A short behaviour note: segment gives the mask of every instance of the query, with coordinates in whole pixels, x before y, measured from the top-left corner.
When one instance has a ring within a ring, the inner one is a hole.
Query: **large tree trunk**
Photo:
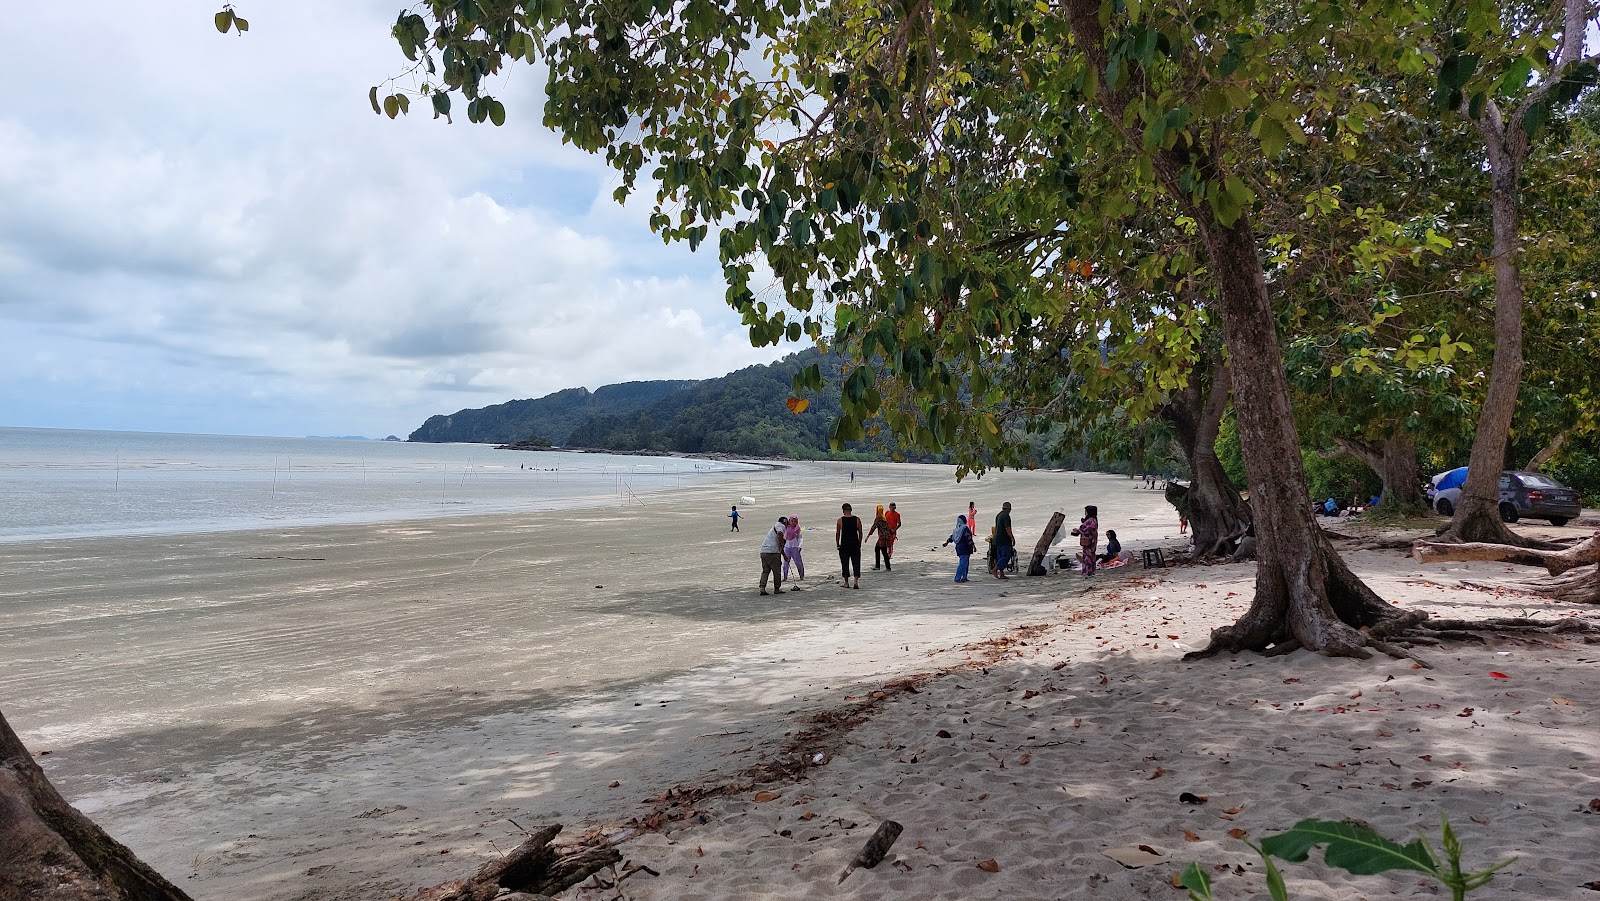
[[[1504,467],[1509,434],[1523,369],[1522,330],[1524,291],[1517,258],[1520,243],[1518,206],[1520,171],[1528,146],[1522,121],[1502,122],[1498,107],[1490,100],[1479,123],[1484,136],[1491,173],[1491,198],[1495,295],[1494,328],[1495,340],[1489,384],[1470,454],[1468,475],[1451,521],[1440,533],[1445,540],[1507,544],[1527,543],[1504,526],[1499,515],[1499,476]]]
[[[1291,642],[1327,655],[1369,656],[1374,637],[1421,621],[1423,614],[1402,612],[1381,599],[1348,570],[1314,519],[1291,408],[1289,388],[1257,244],[1246,215],[1230,226],[1221,226],[1206,211],[1197,213],[1212,270],[1219,282],[1218,301],[1232,362],[1235,412],[1245,456],[1259,556],[1255,596],[1252,606],[1235,624],[1214,630],[1210,645],[1201,654],[1258,649]]]
[[[1241,214],[1232,225],[1221,225],[1208,204],[1195,202],[1182,173],[1198,171],[1210,179],[1222,176],[1202,149],[1181,144],[1154,157],[1157,173],[1178,211],[1196,219],[1205,246],[1231,362],[1235,412],[1244,453],[1259,555],[1255,596],[1251,607],[1235,624],[1214,630],[1208,647],[1197,655],[1300,646],[1328,655],[1369,657],[1368,645],[1399,654],[1381,642],[1381,635],[1420,622],[1426,614],[1401,612],[1378,597],[1347,568],[1313,518],[1291,407],[1289,387],[1258,247],[1248,214]],[[1063,5],[1078,43],[1097,70],[1104,72],[1110,58],[1100,0],[1064,0]],[[1097,97],[1112,127],[1123,129],[1123,139],[1135,147],[1142,138],[1127,125],[1136,82],[1130,79],[1117,89],[1102,87]]]
[[[1215,442],[1227,405],[1231,387],[1227,367],[1216,361],[1193,373],[1188,386],[1172,395],[1159,414],[1172,425],[1193,475],[1188,489],[1168,483],[1165,496],[1189,521],[1195,547],[1202,552],[1213,547],[1222,538],[1237,533],[1249,519],[1249,510],[1217,458]]]
[[[54,788],[0,712],[0,901],[187,901],[188,897],[66,802]]]
[[[1348,438],[1335,438],[1335,444],[1343,451],[1354,457],[1373,470],[1382,482],[1380,511],[1401,516],[1421,515],[1429,508],[1421,490],[1422,476],[1413,440],[1403,433],[1394,432],[1379,445]]]

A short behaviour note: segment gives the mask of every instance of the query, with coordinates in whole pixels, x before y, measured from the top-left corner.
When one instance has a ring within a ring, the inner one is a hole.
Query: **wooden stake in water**
[[[120,454],[118,452],[116,462],[116,471],[114,487],[114,493],[120,493]]]

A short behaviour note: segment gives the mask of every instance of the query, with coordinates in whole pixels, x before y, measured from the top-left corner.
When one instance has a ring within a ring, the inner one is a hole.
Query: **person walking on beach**
[[[878,505],[873,525],[866,535],[870,536],[877,534],[874,551],[875,555],[874,569],[887,568],[892,571],[890,563],[890,555],[892,550],[893,532],[885,515],[885,509],[883,505]]]
[[[739,520],[741,515],[738,510],[736,505],[733,505],[729,516],[731,519],[731,532],[736,532],[740,531],[739,524]]]
[[[901,514],[897,510],[896,504],[891,501],[885,516],[890,528],[890,539],[888,551],[885,557],[892,556],[902,522]]]
[[[791,513],[788,518],[788,522],[785,532],[783,574],[785,581],[789,581],[791,562],[794,566],[799,579],[803,580],[805,576],[805,570],[802,555],[802,541],[799,517]]]
[[[944,547],[955,543],[955,552],[958,557],[958,563],[953,581],[959,583],[969,582],[968,573],[971,556],[975,549],[975,543],[972,531],[964,514],[957,517],[954,530],[944,543]]]
[[[970,501],[966,513],[966,521],[970,530],[972,530],[975,536],[977,526],[979,525],[978,512],[974,501]]]
[[[1093,575],[1096,569],[1097,557],[1098,533],[1097,506],[1089,505],[1085,507],[1085,515],[1080,521],[1080,526],[1072,530],[1072,534],[1079,537],[1080,551],[1080,560],[1083,576],[1087,578]]]
[[[765,536],[760,548],[760,556],[762,564],[762,572],[760,582],[760,595],[768,596],[767,585],[769,573],[774,581],[774,593],[783,593],[781,586],[783,579],[781,563],[787,525],[787,520],[781,516]]]
[[[851,505],[845,502],[842,506],[842,516],[836,521],[836,542],[843,572],[843,586],[859,589],[859,582],[861,563],[861,548],[863,541],[863,528],[861,519],[853,514]],[[854,585],[851,584],[852,568],[854,572]]]
[[[855,480],[855,474],[852,469],[849,474],[850,481],[852,485]]]
[[[995,567],[993,573],[1000,580],[1008,579],[1005,573],[1015,553],[1015,538],[1011,518],[1011,502],[1004,502],[1001,511],[995,518],[993,541],[993,547],[995,551]]]

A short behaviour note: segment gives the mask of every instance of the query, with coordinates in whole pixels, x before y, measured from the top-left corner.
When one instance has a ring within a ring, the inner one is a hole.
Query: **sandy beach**
[[[0,705],[66,796],[198,899],[384,898],[468,874],[538,823],[614,833],[627,863],[647,866],[619,885],[593,881],[568,893],[581,898],[933,898],[1182,897],[1167,880],[1192,859],[1213,868],[1220,898],[1266,897],[1254,856],[1229,830],[1258,838],[1306,816],[1359,818],[1402,839],[1450,814],[1474,863],[1519,856],[1484,897],[1585,898],[1600,815],[1584,812],[1600,791],[1594,765],[1600,648],[1577,641],[1460,643],[1418,650],[1433,670],[1398,661],[1335,661],[1307,654],[1180,661],[1248,602],[1251,565],[1118,571],[953,585],[953,554],[937,547],[970,499],[986,524],[1004,499],[1013,502],[1020,544],[1030,548],[1052,511],[1099,503],[1102,522],[1133,548],[1181,544],[1169,506],[1128,478],[1076,473],[994,473],[957,485],[947,466],[805,464],[752,481],[681,490],[636,506],[372,525],[0,545]],[[1397,551],[1354,551],[1350,563],[1390,600],[1450,615],[1592,616],[1514,591],[1464,590],[1462,582],[1509,586],[1533,573],[1494,563],[1421,567]],[[870,516],[871,504],[895,500],[906,517],[893,573],[866,572],[860,592],[838,587],[831,532],[840,499]],[[801,592],[759,597],[757,545],[773,518],[794,512],[807,526],[808,577]],[[1289,872],[1295,898],[1430,897],[1413,877],[1304,882],[1321,864]],[[839,873],[881,820],[906,826],[887,861],[836,886]],[[815,765],[758,786],[742,773],[798,753]],[[1161,861],[1127,870],[1101,852],[1145,843]],[[729,534],[725,511],[745,493],[758,497],[740,533]],[[732,786],[738,791],[674,801],[669,788]],[[626,824],[653,815],[665,826],[652,833]],[[851,728],[815,729],[854,710]]]

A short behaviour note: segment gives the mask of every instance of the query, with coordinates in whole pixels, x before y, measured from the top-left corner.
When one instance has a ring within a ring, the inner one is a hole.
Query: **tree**
[[[608,3],[460,5],[440,1],[399,17],[394,31],[405,53],[443,78],[426,89],[436,110],[448,110],[452,92],[468,98],[469,119],[496,121],[497,102],[482,93],[486,78],[512,59],[543,59],[551,69],[545,120],[577,145],[604,154],[622,173],[621,199],[645,170],[658,183],[652,225],[668,239],[699,246],[715,224],[732,306],[743,313],[756,343],[833,335],[877,357],[925,401],[920,418],[890,413],[889,428],[928,444],[958,444],[965,433],[997,446],[1007,406],[984,360],[1047,341],[1055,329],[1093,337],[1109,315],[1082,286],[1086,261],[1110,255],[1152,298],[1116,295],[1133,306],[1169,296],[1173,285],[1201,284],[1226,339],[1261,551],[1255,603],[1239,623],[1216,631],[1209,651],[1298,646],[1356,657],[1422,617],[1383,603],[1339,560],[1311,516],[1273,309],[1252,214],[1257,194],[1246,180],[1261,178],[1288,144],[1335,140],[1380,111],[1368,104],[1347,104],[1336,88],[1345,73],[1389,64],[1426,68],[1427,54],[1406,40],[1414,8],[1374,2],[1352,17],[1341,4],[1313,3],[1286,8],[1219,2],[1181,10],[1070,0],[1058,6],[924,2],[884,9],[851,3]],[[1128,258],[1122,230],[1138,214],[1194,234],[1199,253]],[[850,440],[883,400],[869,376],[851,376],[844,384],[836,440]],[[1159,366],[1174,345],[1192,350],[1195,342],[1182,321],[1151,328],[1147,361]],[[785,302],[775,309],[750,290],[758,262],[774,275]],[[1096,353],[1085,341],[1061,353]]]
[[[0,901],[188,901],[188,897],[65,801],[54,788],[0,712]]]
[[[1452,520],[1441,535],[1449,540],[1529,545],[1501,523],[1498,508],[1498,477],[1506,461],[1506,451],[1523,371],[1523,315],[1525,296],[1522,272],[1521,196],[1528,153],[1556,108],[1574,102],[1583,88],[1595,83],[1600,56],[1583,54],[1592,12],[1588,0],[1566,0],[1551,7],[1476,1],[1451,10],[1459,17],[1441,53],[1439,93],[1442,106],[1459,110],[1476,124],[1483,138],[1490,181],[1495,292],[1495,349],[1489,384],[1472,447],[1469,473]]]

